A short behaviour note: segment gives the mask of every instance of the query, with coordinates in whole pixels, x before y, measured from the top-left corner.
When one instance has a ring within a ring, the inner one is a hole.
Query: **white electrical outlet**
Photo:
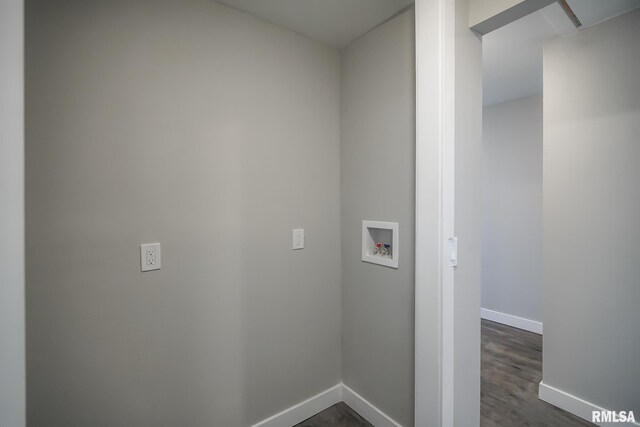
[[[142,272],[155,270],[159,270],[161,267],[161,250],[160,243],[153,243],[149,244],[140,244],[140,254],[141,270]]]
[[[294,250],[303,249],[304,247],[304,239],[305,241],[304,233],[304,229],[294,229],[293,232],[293,242],[292,249]]]

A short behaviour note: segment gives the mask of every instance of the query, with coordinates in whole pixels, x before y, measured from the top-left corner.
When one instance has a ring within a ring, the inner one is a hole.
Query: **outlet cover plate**
[[[161,269],[161,248],[160,243],[152,243],[148,244],[140,244],[140,255],[141,271],[143,272],[157,270]]]
[[[293,229],[293,236],[292,248],[293,250],[297,250],[304,249],[305,238],[304,229]]]

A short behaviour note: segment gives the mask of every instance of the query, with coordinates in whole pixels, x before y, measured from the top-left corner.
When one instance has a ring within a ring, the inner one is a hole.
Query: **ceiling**
[[[556,37],[565,36],[577,31],[560,6],[556,3],[488,34],[483,37],[484,89],[484,105],[491,105],[536,94],[542,93],[542,48],[545,42]],[[343,48],[357,38],[412,4],[414,0],[215,0],[225,5],[246,12],[264,20],[327,44],[335,48]],[[640,0],[567,0],[585,28],[631,10],[640,6]]]
[[[545,42],[554,38],[578,32],[559,5],[555,3],[548,7],[524,17],[517,21],[483,36],[484,106],[491,105],[532,95],[542,93],[543,88],[542,49]],[[640,0],[567,0],[585,28],[640,7]]]
[[[343,47],[413,3],[413,0],[216,0],[220,3],[251,14],[261,19],[337,48]]]

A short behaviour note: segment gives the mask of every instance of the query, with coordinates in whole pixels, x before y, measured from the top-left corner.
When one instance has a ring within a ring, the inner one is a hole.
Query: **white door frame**
[[[415,369],[415,426],[453,426],[453,353],[454,349],[453,312],[453,294],[454,272],[447,264],[447,240],[454,233],[455,122],[455,0],[416,0],[416,209]]]
[[[454,294],[455,270],[449,267],[450,250],[448,240],[455,232],[456,125],[463,133],[467,124],[481,119],[469,105],[460,105],[460,119],[466,122],[456,123],[456,87],[463,86],[461,81],[456,83],[455,76],[465,70],[476,76],[483,71],[481,63],[466,56],[474,54],[465,38],[469,36],[468,23],[455,22],[468,12],[457,8],[481,7],[492,11],[482,21],[472,26],[476,33],[488,33],[550,4],[555,0],[482,0],[415,0],[416,52],[416,228],[415,293],[415,427],[450,426],[462,423],[469,425],[469,420],[454,421],[454,401],[466,403],[480,390],[454,390],[455,361],[460,355],[455,352],[466,351],[455,346],[454,318],[466,322],[463,316],[456,316]],[[455,330],[468,332],[473,325],[456,325]],[[456,69],[456,37],[460,43],[457,66],[466,68]],[[458,367],[465,370],[457,375],[469,375],[474,368]],[[467,100],[461,92],[458,99]],[[480,305],[478,300],[478,321],[480,317]],[[479,379],[481,369],[477,365],[477,374]]]
[[[25,275],[24,260],[24,79],[24,0],[0,0],[0,7],[0,425],[10,427],[22,427],[26,425],[25,346],[25,317],[24,294]]]

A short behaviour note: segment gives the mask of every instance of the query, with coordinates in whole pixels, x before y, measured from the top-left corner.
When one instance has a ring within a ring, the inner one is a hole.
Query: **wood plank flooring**
[[[486,320],[482,320],[481,426],[486,427],[534,426],[557,427],[592,426],[594,425],[538,399],[538,387],[542,377],[542,336],[529,332]]]
[[[482,319],[481,423],[481,427],[517,427],[524,426],[547,427],[581,427],[594,425],[538,399],[538,386],[542,376],[542,337],[536,334]],[[341,402],[293,427],[373,427],[370,423],[343,402]]]
[[[362,417],[345,403],[343,401],[336,404],[295,426],[293,427],[372,427],[374,426]]]

